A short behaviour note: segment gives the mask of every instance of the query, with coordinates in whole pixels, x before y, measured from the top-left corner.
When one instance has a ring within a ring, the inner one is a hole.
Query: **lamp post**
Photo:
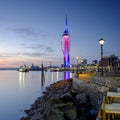
[[[103,77],[103,49],[104,39],[102,37],[99,41],[101,48],[101,74]]]
[[[78,62],[79,56],[76,56],[76,60],[77,66],[76,65],[77,68],[76,73],[78,73]]]
[[[78,66],[78,62],[79,56],[76,56],[76,61]]]

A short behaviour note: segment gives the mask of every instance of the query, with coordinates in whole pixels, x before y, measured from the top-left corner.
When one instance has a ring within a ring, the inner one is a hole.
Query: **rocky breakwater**
[[[53,84],[46,88],[46,92],[44,92],[44,95],[40,97],[36,100],[34,104],[32,104],[30,109],[26,110],[25,109],[25,113],[28,115],[26,117],[22,117],[21,120],[95,120],[97,115],[97,109],[91,104],[90,95],[83,91],[84,90],[79,91],[73,88],[72,82],[71,78],[70,80],[63,80]]]

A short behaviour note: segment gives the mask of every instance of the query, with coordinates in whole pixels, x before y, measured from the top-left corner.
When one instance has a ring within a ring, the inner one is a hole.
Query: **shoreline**
[[[46,92],[43,92],[43,94],[45,94],[40,97],[32,104],[30,109],[26,110],[25,109],[26,116],[21,118],[20,120],[70,120],[77,120],[82,119],[91,120],[95,120],[97,116],[97,113],[102,101],[101,95],[97,95],[95,92],[96,96],[91,96],[91,94],[84,91],[85,90],[81,87],[77,89],[76,90],[73,86],[73,79],[68,79],[70,80],[62,80],[52,84],[48,87],[46,87]],[[92,99],[96,98],[96,101]],[[95,103],[99,101],[99,104]],[[100,97],[101,97],[101,99],[99,99]],[[92,103],[93,101],[94,103]]]

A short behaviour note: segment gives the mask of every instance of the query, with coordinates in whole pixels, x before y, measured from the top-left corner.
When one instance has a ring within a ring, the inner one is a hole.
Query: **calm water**
[[[30,106],[37,98],[38,97],[42,95],[42,91],[45,90],[45,87],[50,85],[51,83],[67,78],[71,77],[71,75],[67,73],[57,72],[44,72],[45,77],[45,81],[41,79],[42,75],[40,71],[31,71],[28,73],[21,73],[17,71],[7,70],[3,70],[5,71],[0,70],[0,120],[20,120],[21,117],[25,115],[24,110],[30,108]]]

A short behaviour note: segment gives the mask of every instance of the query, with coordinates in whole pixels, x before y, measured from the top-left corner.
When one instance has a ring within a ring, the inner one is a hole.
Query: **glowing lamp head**
[[[76,56],[77,61],[79,58],[79,56]]]
[[[104,39],[102,37],[99,41],[100,45],[103,45],[104,43]]]

